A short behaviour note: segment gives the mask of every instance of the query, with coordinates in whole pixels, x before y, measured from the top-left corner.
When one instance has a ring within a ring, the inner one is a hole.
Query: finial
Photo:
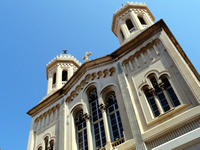
[[[63,54],[67,54],[67,51],[69,50],[62,50],[63,52]]]
[[[83,61],[85,58],[85,62],[90,61],[89,56],[89,55],[93,54],[90,52],[86,52],[84,57],[82,57]]]

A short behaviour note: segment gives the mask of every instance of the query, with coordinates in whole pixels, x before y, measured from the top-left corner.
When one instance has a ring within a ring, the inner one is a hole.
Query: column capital
[[[99,108],[103,113],[106,109],[106,105],[102,103],[100,105],[99,103]]]
[[[154,88],[150,88],[149,91],[149,93],[153,94],[151,95],[156,95],[156,90]]]
[[[157,85],[163,90],[165,90],[165,86],[163,82],[161,82]]]
[[[87,121],[89,121],[91,119],[91,115],[87,113],[85,113],[84,115],[83,113],[83,118]]]

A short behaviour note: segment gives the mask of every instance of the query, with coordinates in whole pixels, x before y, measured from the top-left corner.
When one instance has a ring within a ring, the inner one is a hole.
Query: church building
[[[32,117],[27,150],[195,150],[200,149],[200,76],[167,26],[162,19],[157,22],[145,3],[139,3],[127,2],[114,13],[111,27],[112,31],[119,40],[120,47],[110,54],[93,60],[89,60],[90,53],[86,53],[84,58],[85,62],[82,64],[74,57],[66,52],[58,55],[46,65],[46,73],[48,82],[47,95],[34,107],[26,113]]]

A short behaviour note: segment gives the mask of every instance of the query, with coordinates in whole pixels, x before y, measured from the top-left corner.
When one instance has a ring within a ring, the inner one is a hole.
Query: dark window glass
[[[123,129],[122,125],[119,111],[117,103],[117,101],[116,97],[115,92],[111,91],[113,92],[108,93],[106,97],[106,101],[108,104],[108,110],[107,108],[109,118],[110,126],[111,124],[112,133],[111,133],[113,138],[112,141],[116,141],[122,138],[123,138]]]
[[[155,77],[151,77],[150,79],[152,84],[156,91],[156,94],[164,111],[165,112],[169,110],[170,110],[169,104],[168,103],[162,90],[158,85],[157,81],[156,81]]]
[[[68,72],[67,71],[63,71],[62,74],[62,81],[67,81],[68,79]]]
[[[142,25],[146,25],[146,23],[142,17],[138,17],[139,20]]]
[[[99,149],[105,146],[106,145],[106,141],[105,132],[104,126],[102,118],[102,113],[100,109],[99,110],[98,98],[96,88],[90,91],[88,96],[89,98],[91,110],[92,120],[93,128],[94,132],[95,142],[96,149]]]
[[[129,30],[133,29],[134,27],[134,26],[131,20],[129,18],[126,22],[126,24]]]
[[[57,83],[56,82],[56,73],[54,73],[53,78],[53,84]]]
[[[163,79],[163,81],[165,86],[165,90],[166,89],[171,100],[174,107],[176,107],[180,105],[180,103],[171,85],[166,77]]]

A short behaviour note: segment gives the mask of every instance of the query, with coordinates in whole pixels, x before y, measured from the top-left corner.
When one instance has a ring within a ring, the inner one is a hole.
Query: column
[[[135,11],[131,10],[130,14],[134,22],[134,25],[136,25],[137,30],[143,29],[143,28],[137,16],[134,12]]]
[[[133,96],[132,98],[130,87],[122,67],[121,66],[121,65],[118,61],[117,66],[118,79],[119,83],[122,94],[123,99],[127,113],[128,118],[131,129],[132,134],[134,138],[136,145],[136,150],[147,150],[146,146],[143,140],[142,141],[142,137],[141,133],[137,119],[135,112],[135,110],[132,102]]]
[[[66,138],[67,134],[66,136],[66,111],[67,107],[66,109],[66,104],[64,100],[64,99],[63,97],[60,108],[60,112],[58,113],[60,113],[59,118],[59,137],[58,146],[59,148],[57,149],[62,150],[66,150],[66,142],[67,144]]]
[[[62,85],[62,70],[60,66],[61,65],[57,65],[56,78],[56,88],[59,89]]]
[[[73,75],[73,66],[69,66],[71,67],[68,69],[68,81]]]
[[[168,94],[166,90],[163,82],[159,83],[159,85],[160,89],[161,88],[166,99],[171,109],[172,107],[173,109],[173,103],[172,105],[171,99]]]
[[[120,26],[120,27],[125,39],[124,39],[125,41],[128,37],[130,33],[127,28],[125,23],[122,23]]]
[[[111,149],[112,148],[110,135],[108,122],[107,117],[105,104],[101,103],[99,106],[100,111],[101,110],[103,118],[105,132],[106,138],[106,149]]]
[[[47,94],[52,90],[53,76],[53,74],[49,72],[48,79],[48,85]]]
[[[153,96],[155,100],[157,106],[160,113],[161,114],[165,113],[164,112],[159,100],[157,97],[156,92],[154,88],[150,89],[149,91]]]
[[[37,131],[41,129],[40,128],[41,119],[39,117],[37,127]]]
[[[150,18],[147,13],[143,13],[145,14],[143,15],[145,19],[143,20],[147,21],[147,24],[151,25],[155,23],[150,19]]]
[[[93,143],[91,131],[91,126],[90,122],[91,116],[87,113],[86,112],[83,116],[86,121],[87,135],[88,140],[87,138],[88,144],[88,150],[93,150]]]

